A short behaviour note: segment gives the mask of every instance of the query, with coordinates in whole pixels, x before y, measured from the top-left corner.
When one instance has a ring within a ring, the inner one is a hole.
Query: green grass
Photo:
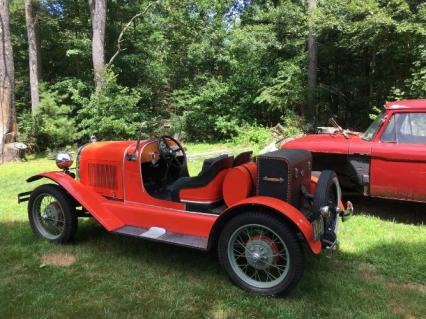
[[[333,258],[307,255],[305,275],[297,288],[286,298],[260,297],[246,293],[233,286],[220,268],[214,253],[208,253],[119,236],[108,233],[92,220],[82,221],[74,244],[63,246],[54,245],[34,238],[27,221],[25,204],[18,206],[16,202],[16,194],[34,188],[24,180],[29,176],[40,171],[55,169],[53,161],[38,159],[23,163],[0,165],[0,318],[135,318],[325,318],[422,318],[426,317],[426,227],[422,225],[411,225],[389,221],[368,215],[375,212],[359,214],[340,227],[341,251]],[[48,253],[67,253],[76,256],[77,262],[69,267],[51,266],[40,267],[42,256]],[[189,146],[189,152],[202,152],[212,149],[207,146]],[[200,165],[200,161],[191,164],[191,173],[196,173]]]

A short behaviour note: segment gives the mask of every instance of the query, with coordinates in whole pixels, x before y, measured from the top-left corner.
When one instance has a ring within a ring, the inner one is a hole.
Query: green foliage
[[[426,48],[423,44],[418,47],[418,58],[412,63],[412,67],[411,71],[412,73],[410,78],[406,79],[405,83],[408,91],[409,92],[408,97],[426,97]],[[424,10],[426,11],[426,7]]]
[[[270,142],[272,138],[272,129],[257,125],[250,125],[246,123],[237,128],[237,135],[232,138],[232,142],[237,145],[249,145],[258,144],[262,147],[266,146],[268,142]]]
[[[300,61],[290,61],[292,60],[280,63],[278,72],[276,77],[272,79],[271,84],[260,89],[260,93],[254,100],[253,102],[267,105],[269,110],[276,111],[285,111],[289,109],[289,107],[301,105],[304,101],[305,89],[305,69],[301,67]]]
[[[173,95],[172,99],[177,113],[181,115],[183,124],[183,130],[190,139],[199,141],[204,140],[211,140],[230,137],[235,131],[236,119],[229,116],[232,112],[226,103],[229,99],[229,95],[228,88],[226,84],[217,79],[211,79],[201,86],[184,90],[176,90]],[[199,79],[201,82],[203,79]]]
[[[72,110],[70,106],[62,103],[67,96],[60,95],[55,89],[41,89],[39,109],[35,115],[25,112],[20,118],[19,124],[20,126],[20,139],[29,146],[30,150],[42,151],[48,148],[57,149],[74,143],[79,137],[76,127],[76,123],[74,119],[71,115]]]
[[[71,107],[70,117],[76,119],[78,131],[75,141],[93,134],[103,138],[132,138],[140,120],[150,120],[153,134],[162,134],[164,127],[154,124],[161,120],[175,124],[171,131],[182,130],[186,140],[227,140],[239,135],[242,126],[271,127],[293,114],[300,116],[306,104],[308,26],[312,26],[318,41],[318,55],[316,102],[316,118],[304,118],[305,125],[326,124],[329,116],[336,116],[343,126],[362,131],[369,123],[371,109],[393,99],[426,97],[426,4],[422,1],[400,0],[336,0],[318,1],[318,8],[311,15],[307,14],[306,1],[165,0],[157,2],[145,15],[136,19],[125,33],[121,45],[124,50],[116,58],[112,67],[117,78],[106,80],[109,86],[101,92],[94,92],[91,55],[90,16],[86,0],[41,0],[39,16],[41,37],[43,81],[60,96],[67,96],[57,103]],[[23,1],[11,1],[11,25],[16,75],[17,112],[21,119],[28,118],[25,111],[29,108],[28,50]],[[149,0],[108,1],[105,57],[107,61],[116,52],[116,41],[125,23],[148,6]],[[19,127],[28,127],[30,122],[22,119]]]
[[[273,141],[275,133],[274,129],[256,124],[251,124],[245,123],[240,126],[235,126],[236,130],[236,133],[231,140],[234,144],[239,145],[249,146],[253,147],[256,151],[261,149],[269,143]],[[291,112],[288,112],[287,115],[281,117],[279,135],[284,139],[298,135],[303,133],[303,120],[298,116]]]
[[[369,115],[370,120],[374,121],[375,120],[376,120],[378,116],[381,112],[382,110],[379,108],[375,106],[372,109],[370,114]]]
[[[280,122],[282,129],[281,133],[284,138],[287,138],[295,136],[301,134],[305,131],[307,126],[306,123],[302,117],[298,115],[294,112],[287,112],[287,114],[281,117]]]
[[[127,139],[134,136],[139,126],[143,113],[139,111],[138,106],[140,95],[136,89],[129,89],[118,84],[116,77],[112,72],[108,72],[106,76],[105,83],[102,89],[91,94],[90,98],[81,98],[80,102],[83,106],[78,112],[77,118],[79,122],[80,133],[84,136],[88,136],[95,135],[98,139],[105,140]]]

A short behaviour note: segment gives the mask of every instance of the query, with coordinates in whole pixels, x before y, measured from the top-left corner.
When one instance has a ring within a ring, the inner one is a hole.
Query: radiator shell
[[[257,195],[264,196],[270,196],[285,201],[298,208],[302,206],[302,195],[304,191],[308,191],[310,187],[312,155],[309,151],[301,150],[286,149],[284,150],[279,150],[258,156],[257,161]]]

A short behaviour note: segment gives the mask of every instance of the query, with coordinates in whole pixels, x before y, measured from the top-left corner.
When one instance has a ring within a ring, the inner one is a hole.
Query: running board
[[[203,250],[207,250],[208,243],[208,239],[203,237],[194,236],[168,232],[164,228],[156,227],[146,228],[130,226],[125,226],[112,232],[116,233],[130,236],[142,238],[156,241],[168,243],[183,246],[190,247]]]

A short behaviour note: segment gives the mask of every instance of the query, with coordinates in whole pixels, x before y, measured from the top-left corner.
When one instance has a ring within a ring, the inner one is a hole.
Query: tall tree
[[[308,50],[308,104],[304,114],[306,118],[309,122],[315,122],[316,114],[315,110],[316,100],[317,73],[318,56],[317,47],[317,40],[314,34],[314,27],[312,23],[312,19],[310,17],[309,22],[309,27]],[[317,7],[317,0],[308,0],[308,14],[311,15]]]
[[[41,52],[40,45],[39,22],[39,18],[38,14],[39,10],[39,4],[37,0],[25,0],[25,14],[27,31],[28,41],[30,84],[32,113],[34,114],[37,112],[39,101],[39,92],[38,87],[41,80]]]
[[[0,142],[1,152],[1,162],[13,159],[14,158],[10,158],[11,152],[7,144],[16,141],[17,130],[16,121],[14,86],[14,74],[13,51],[11,41],[9,14],[9,0],[0,0],[0,97],[1,113],[0,130],[1,138]]]
[[[104,79],[103,80],[105,69],[105,35],[106,13],[106,6],[107,8],[106,0],[88,0],[91,15],[92,31],[92,56],[94,72],[94,77],[96,89],[98,90],[102,87]]]

